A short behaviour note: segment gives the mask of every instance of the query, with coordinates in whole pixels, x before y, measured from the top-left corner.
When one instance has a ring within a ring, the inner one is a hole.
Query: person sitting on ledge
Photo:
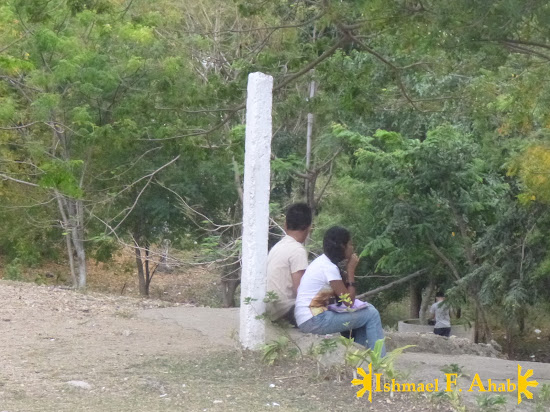
[[[307,252],[303,245],[311,230],[312,214],[310,207],[304,203],[297,203],[292,205],[287,209],[285,225],[285,236],[269,251],[267,263],[267,292],[273,292],[278,296],[275,301],[267,303],[266,312],[272,321],[285,320],[296,326],[294,315],[294,305],[298,286],[308,264]]]
[[[323,239],[323,248],[324,254],[315,259],[306,270],[299,287],[296,300],[295,317],[299,328],[303,333],[329,334],[348,331],[352,330],[354,341],[373,350],[376,341],[385,338],[379,313],[373,305],[362,303],[362,308],[354,311],[348,311],[344,308],[337,311],[329,310],[329,303],[332,298],[339,298],[347,306],[355,302],[356,289],[355,276],[355,270],[359,262],[359,258],[354,252],[351,236],[347,229],[337,226],[329,228]],[[342,280],[342,276],[337,265],[347,258],[347,284]],[[341,299],[347,294],[350,299]]]

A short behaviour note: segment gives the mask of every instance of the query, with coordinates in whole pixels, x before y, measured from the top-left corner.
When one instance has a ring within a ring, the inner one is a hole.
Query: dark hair
[[[351,238],[350,232],[346,229],[342,227],[337,226],[333,226],[327,230],[324,236],[323,243],[323,249],[324,253],[334,264],[338,264],[339,262],[345,259],[345,249],[347,244]]]
[[[286,214],[286,225],[288,230],[296,230],[300,231],[305,230],[312,224],[312,213],[311,209],[307,204],[303,203],[295,203],[288,207]]]
[[[444,298],[445,297],[445,293],[442,291],[438,291],[436,294],[436,298],[440,297]]]

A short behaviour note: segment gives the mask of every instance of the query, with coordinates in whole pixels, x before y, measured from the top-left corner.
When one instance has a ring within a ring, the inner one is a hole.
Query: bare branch
[[[293,81],[306,73],[336,52],[347,40],[342,36],[335,44],[316,59],[306,65],[299,71],[289,76],[279,84],[273,88],[273,93],[278,91]],[[166,138],[154,139],[139,139],[137,140],[154,141],[158,141],[173,140],[179,138],[189,137],[203,135],[207,135],[220,129],[232,119],[235,114],[246,107],[246,102],[231,109],[223,110],[229,112],[218,124],[207,130],[194,132],[190,133]]]
[[[105,171],[94,177],[94,178],[99,180],[106,181],[116,179],[122,176],[134,168],[139,161],[149,153],[157,150],[162,149],[162,146],[157,146],[142,153],[130,166],[130,167],[119,174],[108,178],[100,178],[100,176],[104,174],[109,172],[110,171]]]
[[[164,165],[157,169],[151,173],[139,179],[138,181],[147,178],[149,178],[145,185],[140,191],[137,196],[130,208],[124,209],[129,211],[126,214],[120,222],[112,229],[111,233],[114,233],[122,224],[133,210],[137,204],[139,199],[154,177],[158,173],[179,159],[180,155],[179,155]],[[123,211],[115,216],[113,220],[117,218],[120,214],[124,212],[124,210]],[[133,186],[137,181],[132,184]]]
[[[309,25],[318,20],[325,15],[326,11],[324,11],[318,15],[304,22],[296,24],[288,25],[269,26],[246,29],[237,30],[233,29],[217,31],[208,32],[192,31],[184,31],[183,33],[189,34],[212,35],[216,35],[228,33],[245,33],[257,31],[277,30],[291,28],[296,28]]]
[[[2,180],[7,180],[16,182],[22,184],[34,187],[41,187],[37,184],[33,183],[17,179],[7,175],[0,173],[0,178],[2,178]]]
[[[24,125],[23,125],[8,127],[0,127],[0,130],[18,130],[28,128],[34,125],[40,123],[44,123],[40,121],[35,121]]]
[[[431,248],[438,257],[448,266],[456,280],[458,281],[462,278],[461,277],[458,271],[454,265],[443,253],[435,244],[431,238],[430,241],[430,246]]]
[[[274,86],[273,92],[280,90],[294,80],[305,74],[332,55],[342,46],[346,43],[345,37],[342,37],[336,41],[336,43],[332,47],[328,49],[316,59],[311,62],[305,66],[299,71],[291,75],[275,87]]]
[[[185,208],[191,211],[207,221],[217,229],[228,228],[242,225],[242,222],[226,225],[221,225],[217,224],[205,215],[193,208],[187,203],[183,197],[173,190],[164,185],[159,182],[155,182],[160,186],[167,190],[176,196],[176,197]],[[198,227],[204,229],[204,228],[199,225],[193,221]]]
[[[424,273],[429,269],[425,268],[392,282],[386,285],[371,290],[355,297],[361,299],[373,296],[385,290],[392,288],[397,285],[404,283]]]
[[[29,33],[30,32],[26,32],[24,35],[10,43],[6,46],[4,46],[1,50],[0,48],[0,53],[2,53],[8,49],[12,46],[16,44],[20,41],[24,39]]]

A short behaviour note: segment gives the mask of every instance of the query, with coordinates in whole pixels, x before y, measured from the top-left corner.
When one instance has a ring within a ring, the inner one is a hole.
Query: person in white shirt
[[[377,340],[384,339],[384,334],[379,313],[374,306],[368,304],[366,308],[351,312],[338,313],[327,309],[331,298],[341,298],[347,294],[350,302],[354,302],[356,293],[355,270],[359,262],[359,258],[354,252],[353,245],[349,231],[344,228],[336,226],[330,228],[326,233],[323,240],[323,248],[324,254],[320,256],[310,264],[301,280],[297,295],[295,307],[295,316],[299,329],[304,333],[327,334],[349,331],[351,330],[355,342],[372,349]],[[340,271],[337,265],[347,258],[347,284],[343,281]]]
[[[432,319],[435,319],[434,334],[446,337],[450,336],[451,329],[450,314],[449,306],[444,303],[445,299],[445,296],[443,292],[438,292],[436,295],[436,301],[430,308],[430,312],[432,316]]]
[[[267,292],[274,292],[277,296],[277,300],[267,303],[266,310],[270,319],[274,321],[283,319],[295,325],[294,314],[294,305],[298,286],[308,264],[307,252],[303,244],[310,233],[312,221],[312,211],[306,203],[297,203],[292,205],[287,209],[285,225],[285,236],[269,251],[267,265]]]

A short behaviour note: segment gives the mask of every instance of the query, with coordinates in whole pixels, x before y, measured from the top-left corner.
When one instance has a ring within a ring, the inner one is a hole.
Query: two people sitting
[[[323,254],[307,266],[307,253],[303,245],[309,234],[312,220],[311,211],[307,205],[301,203],[290,206],[287,212],[285,227],[286,236],[271,249],[268,256],[267,274],[268,280],[267,290],[275,292],[279,298],[276,302],[268,303],[267,310],[273,320],[282,319],[293,321],[303,333],[328,334],[351,331],[356,342],[372,349],[377,340],[385,338],[379,313],[374,306],[368,304],[360,310],[337,312],[329,310],[331,300],[342,300],[344,305],[354,304],[356,292],[355,271],[360,259],[354,252],[350,232],[344,228],[336,226],[329,229],[325,234],[323,241]],[[338,264],[347,260],[347,282],[344,282]]]

